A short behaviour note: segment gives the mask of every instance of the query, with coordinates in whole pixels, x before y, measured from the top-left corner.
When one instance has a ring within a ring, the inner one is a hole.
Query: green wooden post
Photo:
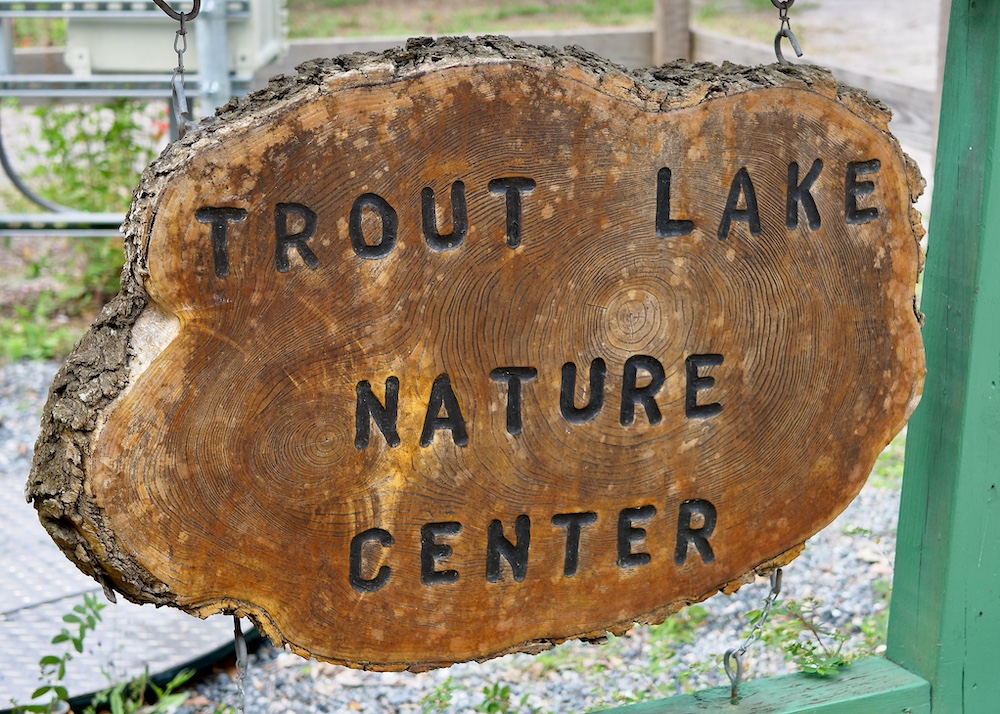
[[[969,714],[1000,712],[1000,494],[1000,0],[953,0],[945,75],[930,234],[930,251],[923,289],[924,333],[928,373],[923,400],[909,426],[887,657],[855,664],[836,678],[821,681],[796,674],[750,683],[742,687],[743,701],[728,706],[728,687],[617,710],[624,714],[684,714],[699,712],[822,714],[902,713]]]
[[[930,247],[922,301],[928,376],[922,403],[911,422],[908,437],[891,616],[888,657],[930,681],[934,714],[1000,712],[1000,677],[997,673],[1000,637],[1000,154],[1000,2],[989,0],[953,0],[949,36],[930,233]]]

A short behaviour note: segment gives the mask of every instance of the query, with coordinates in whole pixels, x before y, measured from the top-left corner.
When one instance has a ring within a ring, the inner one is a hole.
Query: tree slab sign
[[[421,669],[617,632],[664,616],[789,560],[859,492],[879,452],[903,426],[918,400],[925,372],[914,289],[921,265],[919,217],[911,207],[923,182],[888,131],[885,107],[815,67],[672,65],[631,74],[582,51],[537,48],[496,38],[413,41],[404,49],[309,63],[242,102],[233,102],[168,148],[144,174],[124,228],[127,259],[121,295],[108,306],[55,379],[27,491],[52,536],[79,567],[130,600],[174,606],[200,616],[229,611],[248,616],[274,641],[328,661],[374,669]]]

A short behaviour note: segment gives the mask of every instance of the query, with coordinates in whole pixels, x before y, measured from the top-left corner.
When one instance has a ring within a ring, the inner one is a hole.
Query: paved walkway
[[[93,593],[102,604],[107,602],[100,587],[68,561],[40,524],[34,508],[24,500],[23,491],[30,465],[32,445],[37,431],[41,409],[55,366],[50,364],[0,365],[0,712],[13,701],[27,703],[39,683],[39,658],[48,655],[62,656],[68,646],[50,644],[64,626],[62,617],[83,601],[84,594]],[[174,609],[135,605],[120,598],[118,604],[106,606],[96,630],[85,637],[85,653],[74,655],[63,682],[73,697],[87,695],[142,674],[147,667],[152,674],[167,672],[193,661],[232,647],[232,619],[218,615],[203,621]]]
[[[24,501],[22,482],[4,477],[0,481],[0,607],[0,708],[6,707],[12,699],[25,704],[38,684],[38,659],[47,654],[62,655],[65,645],[51,645],[51,639],[63,628],[62,617],[82,602],[84,593],[94,593],[103,604],[107,602],[100,587],[68,561],[41,526],[32,507]],[[232,619],[221,616],[201,620],[174,609],[134,605],[119,597],[117,605],[108,604],[101,613],[103,620],[85,639],[85,651],[69,664],[64,682],[73,698],[106,689],[111,681],[117,682],[141,675],[146,668],[154,674],[172,670],[232,645]]]

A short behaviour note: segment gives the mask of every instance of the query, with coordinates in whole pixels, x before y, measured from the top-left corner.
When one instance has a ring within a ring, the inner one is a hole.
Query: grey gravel
[[[49,386],[58,368],[59,363],[24,361],[0,366],[0,478],[15,478],[26,482],[29,471],[34,443],[38,434],[41,410],[47,395]]]
[[[370,673],[308,660],[265,644],[251,657],[247,686],[246,714],[301,714],[426,712],[469,712],[484,704],[484,687],[509,686],[508,712],[578,712],[647,698],[657,698],[728,683],[721,664],[725,650],[739,646],[749,632],[745,614],[759,608],[771,585],[762,577],[731,596],[719,594],[699,606],[705,619],[695,628],[690,642],[673,644],[659,651],[650,627],[640,627],[601,646],[571,641],[539,656],[511,655],[483,663],[465,663],[426,673]],[[850,636],[844,651],[859,651],[865,646],[860,626],[885,611],[887,585],[891,581],[899,491],[868,486],[838,519],[810,541],[802,555],[784,570],[783,595],[796,600],[815,598],[819,620]],[[42,405],[58,365],[50,362],[22,362],[0,366],[0,478],[26,478]],[[188,691],[192,695],[176,714],[218,714],[238,705],[237,686],[230,670],[203,678]],[[757,643],[747,655],[745,679],[795,671],[795,664],[785,662],[779,650]],[[450,693],[450,704],[439,708],[431,697]]]

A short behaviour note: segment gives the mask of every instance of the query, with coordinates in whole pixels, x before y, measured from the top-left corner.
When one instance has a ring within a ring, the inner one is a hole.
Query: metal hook
[[[780,64],[792,64],[782,55],[781,42],[782,38],[788,38],[797,57],[803,57],[803,52],[794,34],[789,27],[785,24],[781,28],[775,37],[774,44],[775,54],[777,59]]]
[[[771,0],[774,6],[781,11],[786,11],[793,5],[795,0]]]
[[[738,694],[738,688],[741,681],[743,668],[740,650],[734,649],[730,649],[725,652],[724,659],[724,669],[731,682],[731,704],[737,704],[739,699]],[[735,673],[730,663],[731,660],[735,660],[736,664]]]
[[[183,22],[190,21],[194,19],[199,14],[201,5],[201,0],[194,0],[192,9],[187,13],[180,13],[173,9],[166,0],[153,0],[156,6],[169,16],[172,19]]]

